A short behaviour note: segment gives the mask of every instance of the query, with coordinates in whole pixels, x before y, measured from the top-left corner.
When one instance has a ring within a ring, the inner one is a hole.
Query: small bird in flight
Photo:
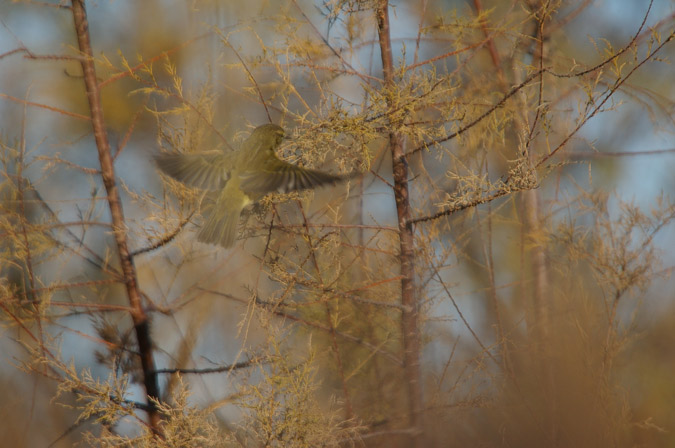
[[[346,178],[315,170],[299,167],[281,160],[276,156],[275,152],[285,135],[283,128],[274,124],[266,124],[256,128],[238,150],[228,153],[213,151],[197,154],[165,153],[155,157],[156,164],[163,172],[184,184],[208,191],[201,212],[205,221],[197,236],[198,241],[218,245],[228,248],[233,245],[237,235],[237,227],[242,210],[248,205],[254,203],[267,194],[273,192],[283,193],[313,188],[327,184],[334,184]]]

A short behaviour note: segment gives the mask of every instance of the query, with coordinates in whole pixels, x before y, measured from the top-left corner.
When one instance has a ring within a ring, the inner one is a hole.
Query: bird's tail
[[[226,248],[233,246],[237,236],[237,229],[241,212],[245,204],[240,200],[221,194],[219,198],[208,197],[204,198],[206,202],[202,208],[201,212],[205,221],[197,236],[198,241],[211,244],[216,244]]]

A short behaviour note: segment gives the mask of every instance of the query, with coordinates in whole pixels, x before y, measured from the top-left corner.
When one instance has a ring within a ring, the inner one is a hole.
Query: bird
[[[199,188],[207,193],[200,209],[204,222],[197,236],[198,241],[228,248],[233,246],[237,235],[237,228],[242,210],[247,206],[258,201],[267,194],[274,192],[285,193],[314,188],[343,181],[345,177],[300,167],[279,159],[275,152],[286,135],[284,129],[276,124],[265,124],[254,129],[238,150],[230,152],[214,151],[190,154],[170,152],[163,153],[155,157],[155,163],[162,172],[188,186]]]

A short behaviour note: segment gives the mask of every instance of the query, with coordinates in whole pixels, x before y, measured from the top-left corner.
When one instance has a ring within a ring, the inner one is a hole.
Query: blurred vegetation
[[[675,361],[673,258],[673,167],[674,96],[671,65],[675,14],[669,1],[635,2],[619,12],[606,2],[544,0],[400,1],[389,5],[395,83],[384,83],[376,12],[381,0],[198,1],[86,2],[97,77],[143,310],[148,314],[161,397],[148,403],[134,326],[99,165],[69,1],[24,1],[0,3],[0,313],[2,325],[0,387],[5,396],[0,427],[8,446],[366,446],[669,447],[675,444],[672,372]],[[237,148],[255,126],[271,121],[283,126],[291,138],[281,146],[280,158],[337,174],[357,173],[344,185],[308,192],[269,196],[245,213],[240,240],[230,251],[196,242],[200,193],[159,176],[151,160],[160,151],[196,152]],[[403,142],[414,236],[415,294],[422,347],[419,353],[423,398],[420,427],[414,427],[404,355],[401,254],[390,145],[393,136]],[[145,413],[154,405],[162,418],[158,436]]]

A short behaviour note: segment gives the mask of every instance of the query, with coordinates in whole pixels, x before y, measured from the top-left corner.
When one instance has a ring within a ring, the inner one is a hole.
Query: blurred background
[[[673,42],[665,44],[654,59],[639,63],[675,30],[675,2],[622,1],[554,1],[544,63],[559,75],[586,70],[633,42],[621,57],[584,77],[547,77],[539,103],[537,83],[467,133],[410,157],[411,199],[416,217],[430,214],[482,185],[494,186],[510,172],[522,142],[513,117],[538,117],[532,151],[542,158],[572,134],[567,145],[540,170],[537,197],[543,232],[526,237],[522,218],[527,212],[517,194],[416,227],[419,294],[423,307],[422,364],[430,446],[542,446],[553,438],[559,446],[673,446],[675,309],[673,197],[675,179]],[[196,195],[162,181],[151,160],[160,151],[232,150],[256,127],[271,120],[285,127],[293,138],[281,148],[285,159],[336,173],[365,172],[360,180],[302,197],[302,211],[293,200],[251,212],[244,239],[231,251],[196,243],[193,219],[166,245],[134,258],[151,317],[157,366],[201,368],[229,365],[281,350],[280,357],[314,366],[312,397],[339,428],[363,426],[393,434],[403,418],[400,375],[379,355],[341,340],[334,363],[329,335],[252,306],[251,295],[268,302],[290,296],[296,303],[323,296],[283,274],[302,272],[306,251],[291,242],[303,236],[275,230],[276,255],[267,254],[270,212],[290,228],[306,214],[313,224],[378,226],[315,235],[322,245],[322,282],[372,301],[396,303],[397,241],[385,228],[397,226],[382,113],[381,68],[376,28],[369,1],[87,1],[91,37],[109,138],[113,151],[132,251],[149,247],[191,219]],[[117,263],[89,114],[70,9],[65,2],[7,1],[0,3],[0,131],[3,168],[2,300],[15,310],[14,297],[43,301],[44,335],[64,363],[103,381],[114,371],[132,375],[126,399],[144,402],[143,389],[133,381],[134,357],[114,351],[135,343],[128,316],[113,309],[69,307],[68,302],[126,306],[125,290],[111,278]],[[394,63],[408,66],[451,52],[457,52],[399,75],[401,92],[429,101],[404,110],[406,148],[455,131],[485,111],[538,66],[537,47],[524,24],[539,1],[393,1],[390,8]],[[86,431],[98,432],[94,419],[75,420],[80,413],[68,392],[55,399],[59,382],[21,366],[35,357],[35,349],[16,320],[5,313],[0,344],[1,432],[16,446],[71,446]],[[192,407],[207,409],[217,428],[232,432],[254,412],[236,399],[266,379],[265,367],[245,373],[185,376]],[[398,316],[389,308],[360,308],[351,302],[331,309],[337,329],[395,353]],[[534,244],[547,247],[548,349],[539,347],[529,251]],[[24,221],[45,226],[30,244],[34,265],[28,277],[26,248],[7,237]],[[486,28],[506,69],[504,86],[487,45],[468,47],[485,39]],[[407,446],[394,435],[360,439],[362,446]],[[134,436],[139,428],[124,418],[114,425],[119,434]],[[312,322],[319,310],[290,308],[288,314]],[[605,104],[600,104],[617,80],[638,67]],[[175,388],[175,376],[162,375],[162,390]]]

